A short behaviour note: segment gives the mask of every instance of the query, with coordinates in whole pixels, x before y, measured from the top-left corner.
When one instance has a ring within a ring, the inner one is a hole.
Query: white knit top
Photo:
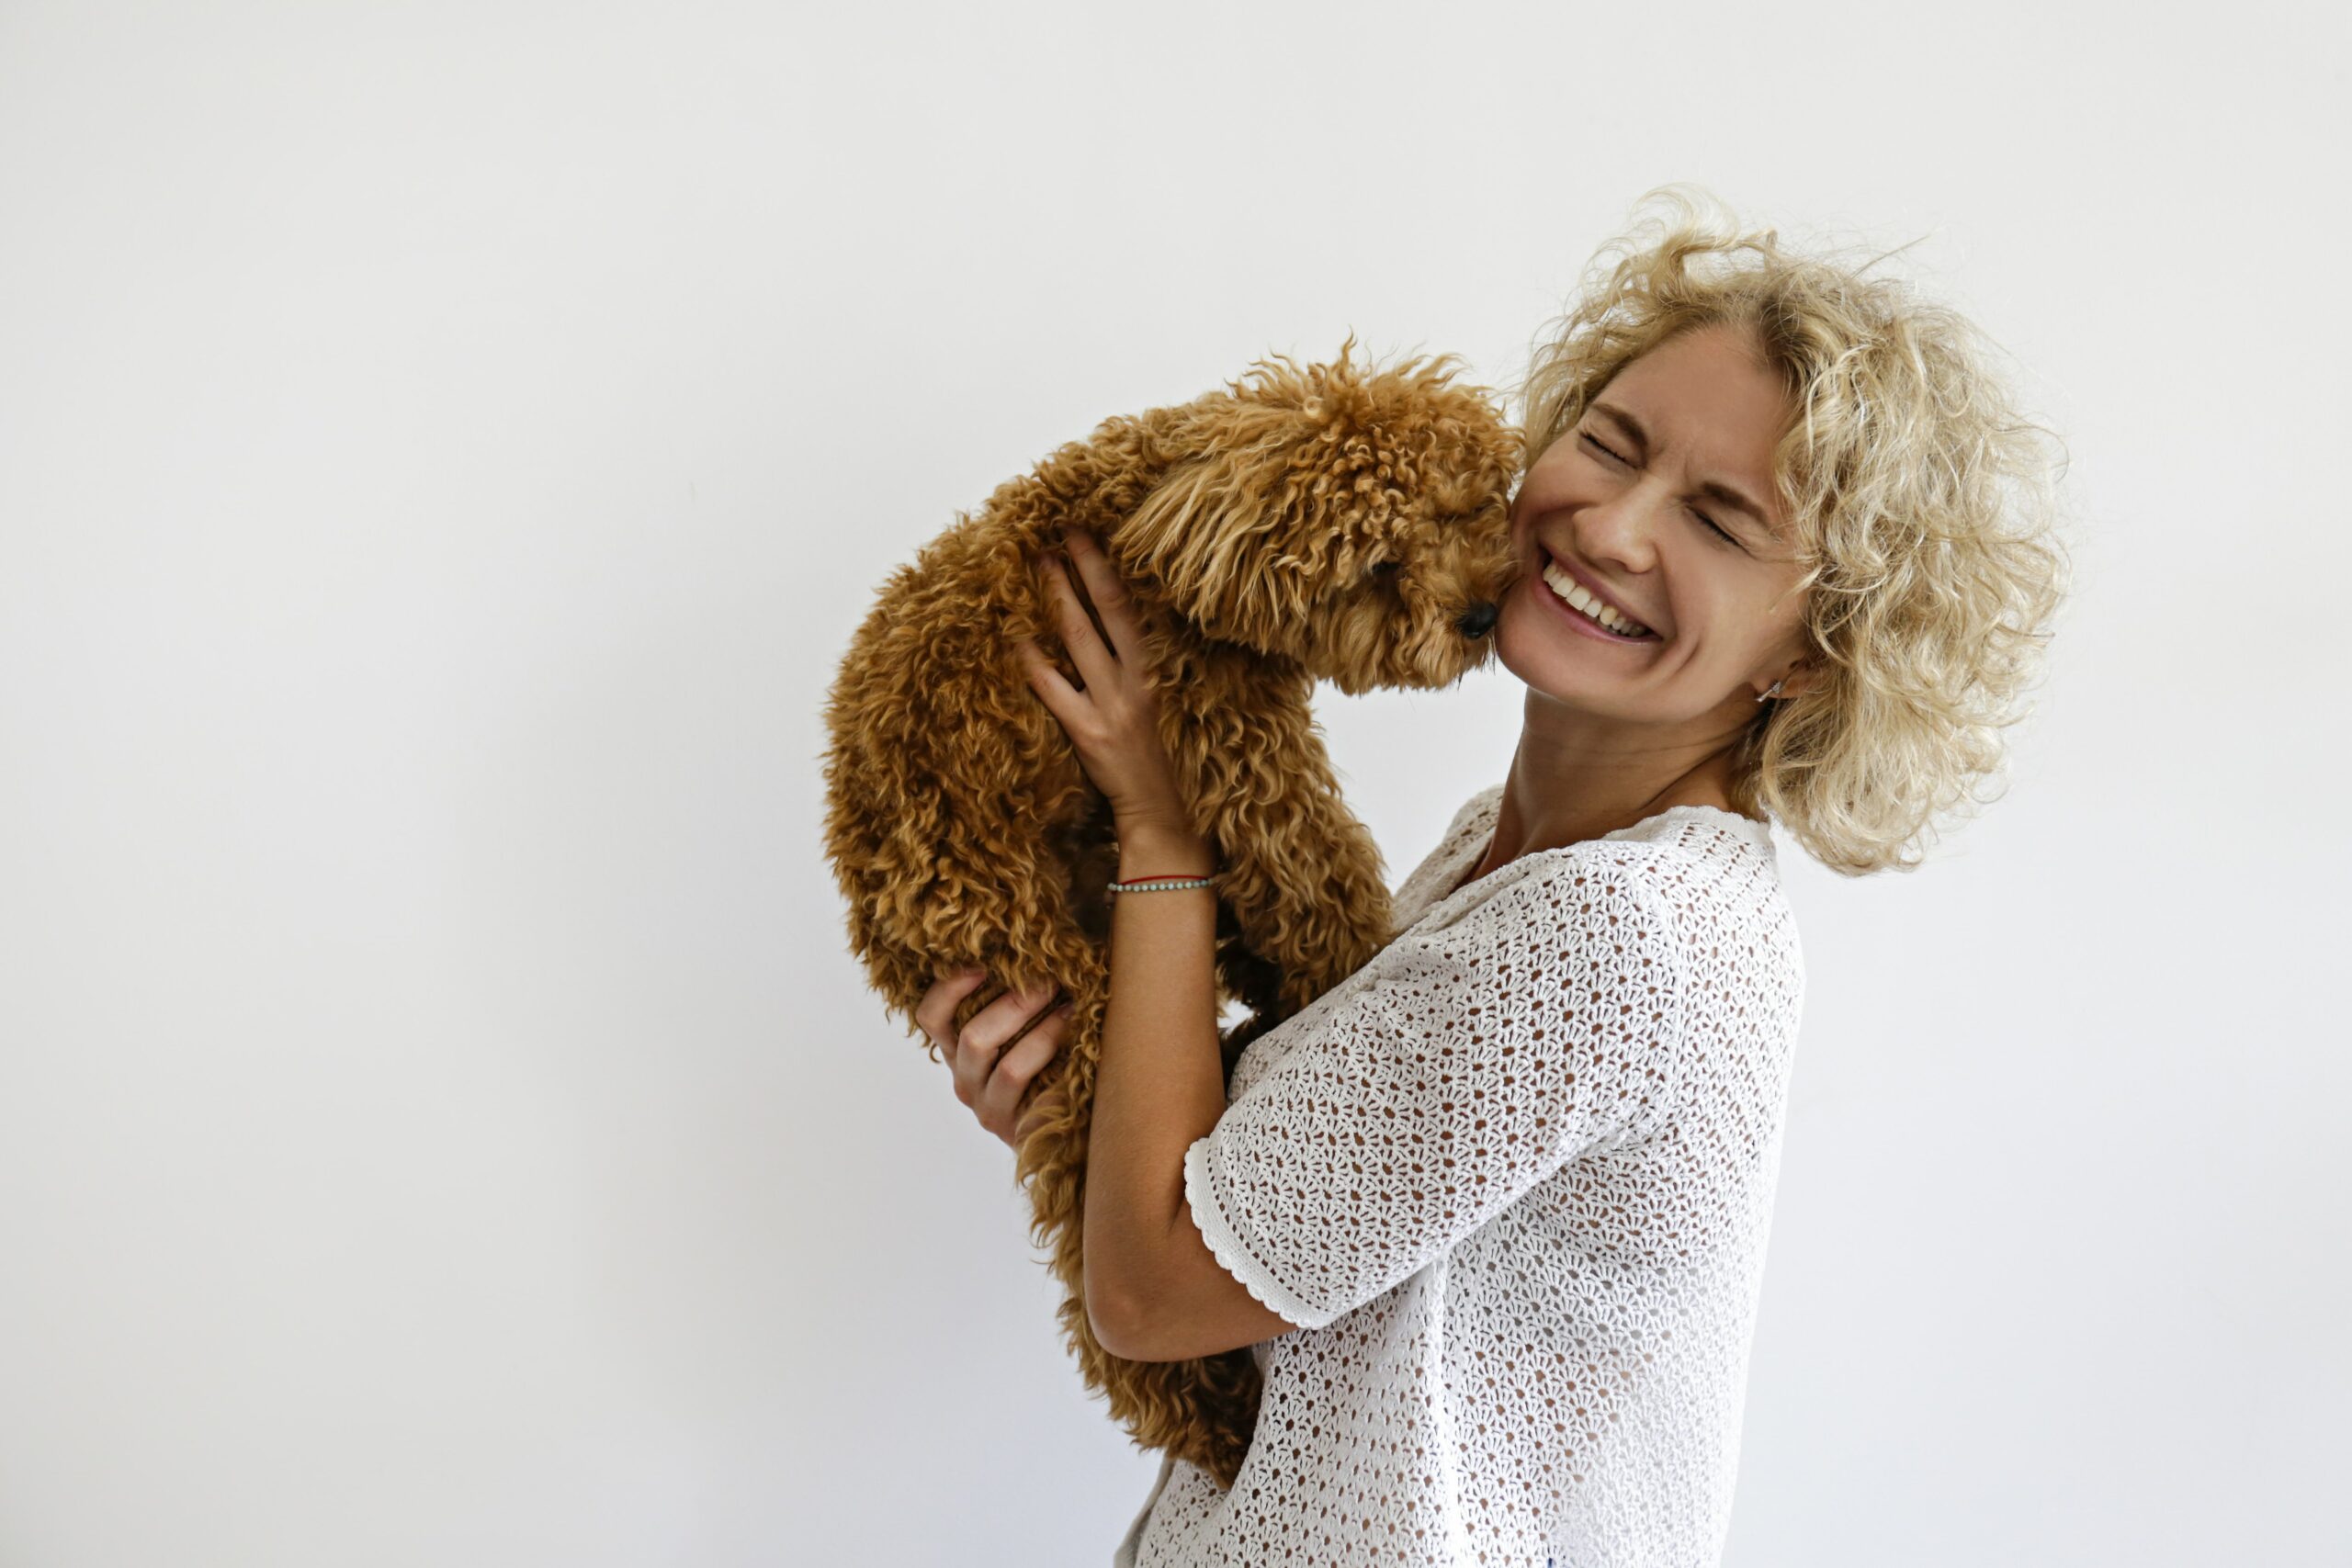
[[[1394,897],[1398,936],[1357,974],[1249,1046],[1234,1068],[1227,1111],[1185,1156],[1189,1213],[1221,1264],[1297,1328],[1253,1347],[1265,1383],[1254,1439],[1231,1491],[1170,1455],[1114,1557],[1114,1568],[1195,1565],[1482,1564],[1488,1568],[1713,1568],[1729,1526],[1747,1372],[1804,986],[1801,949],[1765,823],[1708,807],[1677,807],[1596,840],[1526,855],[1460,887],[1490,842],[1503,786],[1476,795]]]

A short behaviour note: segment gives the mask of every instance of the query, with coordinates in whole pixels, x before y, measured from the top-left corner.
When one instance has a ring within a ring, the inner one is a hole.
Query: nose
[[[1485,637],[1493,627],[1498,617],[1498,607],[1491,602],[1477,602],[1457,619],[1457,626],[1465,637],[1474,640]]]
[[[1674,503],[1660,484],[1658,499],[1653,502],[1645,497],[1643,485],[1631,485],[1605,502],[1584,508],[1579,515],[1576,541],[1588,560],[1610,558],[1634,571],[1647,570],[1653,563],[1654,531],[1666,525],[1660,510]]]

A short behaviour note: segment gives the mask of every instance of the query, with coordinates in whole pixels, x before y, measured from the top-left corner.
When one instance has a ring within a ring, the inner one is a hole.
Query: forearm
[[[1099,1321],[1121,1321],[1165,1291],[1168,1241],[1183,1211],[1182,1158],[1191,1143],[1210,1132],[1226,1108],[1214,971],[1216,897],[1213,888],[1125,893],[1112,897],[1109,993],[1092,1104],[1082,1217],[1086,1299]],[[1204,875],[1216,869],[1210,846],[1195,835],[1172,828],[1137,827],[1121,831],[1121,878]]]

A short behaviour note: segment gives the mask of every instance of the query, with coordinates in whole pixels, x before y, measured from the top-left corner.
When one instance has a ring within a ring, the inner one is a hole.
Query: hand
[[[1042,987],[1030,992],[1008,992],[981,1009],[957,1032],[951,1032],[951,1021],[959,1003],[986,981],[986,971],[974,969],[940,977],[915,1007],[915,1021],[950,1063],[956,1099],[974,1111],[981,1125],[1013,1148],[1043,1115],[1057,1104],[1058,1090],[1040,1094],[1024,1111],[1020,1109],[1029,1084],[1060,1049],[1072,1007],[1068,1000],[1028,1023],[1057,994]],[[1018,1033],[1019,1041],[1008,1050],[1003,1047]]]
[[[1108,800],[1116,824],[1125,827],[1148,822],[1187,829],[1188,817],[1159,734],[1158,700],[1129,595],[1111,561],[1088,532],[1070,529],[1067,542],[1110,643],[1096,634],[1057,551],[1046,558],[1045,573],[1055,602],[1057,629],[1084,684],[1074,689],[1031,638],[1016,638],[1015,649],[1033,686],[1069,735],[1091,780]]]

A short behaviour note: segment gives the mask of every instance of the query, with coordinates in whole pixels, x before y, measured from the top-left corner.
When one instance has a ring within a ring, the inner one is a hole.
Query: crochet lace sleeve
[[[1265,1037],[1295,1032],[1283,1055],[1185,1154],[1184,1186],[1192,1218],[1219,1262],[1269,1308],[1300,1327],[1319,1327],[1392,1289],[1586,1150],[1649,1134],[1665,1111],[1680,1032],[1673,934],[1649,846],[1599,840],[1578,845],[1445,922],[1416,925],[1347,982]]]

